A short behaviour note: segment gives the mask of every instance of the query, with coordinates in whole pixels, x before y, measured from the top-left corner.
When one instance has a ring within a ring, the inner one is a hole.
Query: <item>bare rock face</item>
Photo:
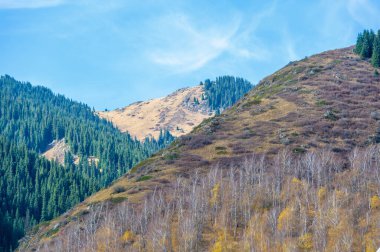
[[[47,150],[41,155],[43,156],[47,159],[51,160],[55,160],[59,163],[62,164],[64,163],[65,153],[66,152],[70,150],[69,146],[65,143],[65,139],[64,138],[59,140],[54,140],[53,142],[48,145]]]
[[[180,89],[165,97],[153,99],[148,101],[135,103],[123,108],[110,111],[100,111],[96,113],[101,117],[110,121],[123,132],[128,132],[133,136],[141,140],[145,139],[145,137],[158,137],[161,129],[168,129],[173,136],[180,136],[190,132],[194,126],[199,124],[205,119],[215,115],[208,107],[206,100],[202,100],[202,95],[204,92],[203,86],[197,86],[193,87]]]

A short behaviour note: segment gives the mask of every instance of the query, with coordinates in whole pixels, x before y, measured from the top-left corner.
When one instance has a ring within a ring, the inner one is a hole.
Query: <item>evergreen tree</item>
[[[208,105],[210,109],[214,111],[218,114],[225,109],[233,105],[245,94],[253,87],[251,83],[241,78],[237,78],[230,76],[222,76],[213,81],[208,80],[210,79],[205,80],[204,85],[205,92]]]
[[[374,40],[372,53],[371,62],[374,67],[380,67],[380,29],[377,34],[375,39]]]
[[[371,43],[370,39],[369,34],[368,32],[365,32],[364,35],[362,47],[362,49],[360,53],[360,55],[363,59],[372,57],[371,56]]]
[[[363,46],[364,39],[363,38],[363,34],[361,33],[359,33],[357,39],[356,45],[354,51],[357,54],[361,54]]]
[[[60,95],[56,95],[46,88],[19,82],[7,75],[0,78],[0,251],[8,251],[12,248],[16,248],[18,240],[23,236],[27,228],[41,221],[49,220],[61,214],[93,193],[106,186],[126,172],[134,165],[170,143],[174,139],[168,131],[163,132],[160,139],[148,139],[142,143],[133,138],[128,134],[123,134],[110,123],[96,116],[91,108],[81,103],[75,102]],[[70,148],[65,154],[65,159],[63,164],[53,161],[49,161],[40,155],[52,141],[63,139]],[[89,157],[96,157],[99,161],[95,164]]]
[[[357,39],[356,45],[354,51],[356,53],[360,55],[362,59],[366,59],[370,58],[371,60],[371,64],[375,67],[379,67],[380,65],[380,34],[380,30],[379,30],[376,35],[372,30],[364,30],[363,33],[359,33]]]

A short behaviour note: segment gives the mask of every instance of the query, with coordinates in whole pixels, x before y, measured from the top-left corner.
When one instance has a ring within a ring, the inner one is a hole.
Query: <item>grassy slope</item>
[[[135,167],[131,172],[117,181],[110,188],[103,190],[92,196],[66,214],[46,225],[40,225],[38,232],[31,236],[29,242],[21,244],[21,248],[30,247],[49,241],[54,226],[60,222],[60,233],[73,223],[70,220],[87,210],[90,205],[105,201],[118,202],[128,198],[129,202],[140,203],[143,198],[157,187],[171,192],[170,182],[179,176],[186,177],[190,176],[196,168],[207,170],[214,164],[218,163],[222,166],[252,153],[266,153],[273,156],[285,147],[294,153],[301,153],[326,147],[335,152],[342,155],[355,147],[368,145],[378,126],[376,121],[371,118],[370,113],[380,109],[379,95],[380,91],[380,79],[373,76],[373,69],[368,62],[361,60],[351,52],[353,48],[346,48],[322,53],[288,65],[265,79],[236,105],[221,115],[206,120],[191,133],[174,142],[171,146]],[[122,186],[125,191],[115,194],[113,187]]]
[[[161,129],[168,129],[172,135],[177,136],[183,135],[190,132],[194,126],[199,124],[204,119],[214,115],[207,106],[207,101],[202,99],[202,94],[204,93],[203,86],[196,86],[194,87],[180,89],[165,97],[153,99],[143,102],[134,103],[124,108],[111,111],[100,111],[96,113],[101,117],[111,121],[123,132],[128,131],[131,135],[136,137],[140,140],[144,140],[146,136],[151,136],[158,138]],[[199,106],[194,104],[193,99],[197,98],[200,102]]]

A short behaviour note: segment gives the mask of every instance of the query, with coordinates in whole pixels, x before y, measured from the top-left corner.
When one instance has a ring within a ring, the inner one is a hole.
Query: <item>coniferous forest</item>
[[[250,82],[242,78],[230,76],[220,76],[222,77],[217,77],[215,81],[210,81],[209,79],[205,80],[204,85],[206,96],[207,101],[210,109],[216,111],[217,114],[236,103],[236,102],[253,87]]]
[[[361,56],[361,58],[365,59],[369,59],[371,60],[371,64],[375,67],[380,67],[380,31],[379,29],[376,35],[373,30],[364,30],[363,32],[358,34],[357,41],[354,51],[357,54]]]
[[[134,165],[170,143],[173,139],[169,132],[163,131],[158,139],[146,139],[143,143],[132,138],[129,134],[121,133],[109,122],[96,116],[93,109],[84,104],[73,101],[61,95],[57,95],[47,88],[20,82],[7,75],[0,78],[0,227],[0,251],[6,251],[14,249],[17,245],[18,241],[28,229],[40,222],[49,220],[61,214],[91,194],[106,186],[126,172]],[[64,164],[48,160],[40,155],[52,141],[65,139],[66,144],[70,147],[70,151],[66,152]]]

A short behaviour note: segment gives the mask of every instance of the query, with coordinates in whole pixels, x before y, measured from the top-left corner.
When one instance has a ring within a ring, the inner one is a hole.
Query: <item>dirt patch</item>
[[[70,149],[70,147],[65,143],[65,139],[64,138],[59,140],[54,140],[53,142],[49,144],[47,150],[41,155],[44,156],[46,159],[51,160],[55,160],[59,163],[62,164],[64,163],[65,153],[69,151]]]

